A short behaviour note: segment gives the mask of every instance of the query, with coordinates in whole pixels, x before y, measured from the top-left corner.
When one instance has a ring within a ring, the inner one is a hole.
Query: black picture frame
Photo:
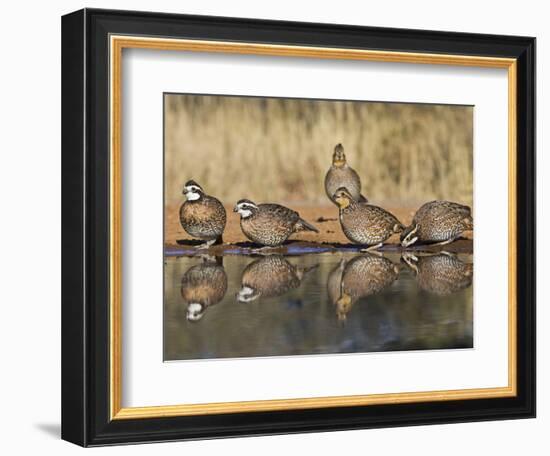
[[[82,446],[255,435],[309,432],[535,417],[535,59],[535,38],[489,35],[214,17],[89,9],[84,9],[62,17],[62,438]],[[144,419],[111,420],[109,409],[110,388],[109,313],[109,38],[111,34],[134,35],[360,49],[517,58],[517,221],[517,304],[517,393],[516,397],[359,406]]]

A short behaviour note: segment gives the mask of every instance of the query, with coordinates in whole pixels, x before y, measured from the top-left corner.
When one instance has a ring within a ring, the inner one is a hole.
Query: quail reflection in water
[[[183,299],[187,304],[187,319],[190,321],[197,321],[201,319],[208,307],[215,305],[223,299],[227,290],[227,276],[222,264],[222,258],[203,257],[204,263],[191,267],[183,276],[181,282],[181,295]]]
[[[197,255],[166,258],[165,275],[164,359],[168,361],[202,359],[374,352],[433,349],[473,348],[473,308],[471,255],[432,255],[416,252],[403,258],[397,253],[386,253],[382,256],[345,251],[310,254],[256,256],[228,254],[216,259],[210,257],[206,261]]]
[[[377,293],[390,285],[397,279],[399,272],[399,267],[385,257],[371,254],[365,254],[354,258],[347,262],[341,262],[337,268],[331,273],[328,286],[331,298],[336,307],[336,312],[337,316],[340,321],[345,321],[353,305],[360,299]],[[338,277],[340,278],[339,293],[335,293],[336,290]],[[334,299],[338,294],[338,299]]]
[[[413,252],[404,252],[402,258],[407,265],[414,271],[419,287],[423,290],[443,296],[455,293],[470,286],[473,278],[473,264],[463,262],[451,253],[443,252],[436,254],[415,255]]]
[[[307,267],[301,267],[295,266],[288,261],[281,255],[270,255],[254,261],[244,269],[241,280],[241,288],[236,296],[238,301],[243,302],[250,302],[256,300],[261,296],[265,298],[280,296],[292,289],[298,288],[306,274],[316,268],[317,264]]]

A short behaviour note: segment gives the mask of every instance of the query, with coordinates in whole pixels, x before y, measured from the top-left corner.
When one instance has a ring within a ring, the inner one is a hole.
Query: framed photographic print
[[[82,446],[535,417],[535,38],[86,9],[62,17],[62,175],[63,179],[62,438]]]

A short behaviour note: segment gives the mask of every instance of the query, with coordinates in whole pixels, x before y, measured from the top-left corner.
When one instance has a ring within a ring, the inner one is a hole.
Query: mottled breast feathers
[[[184,202],[180,209],[180,221],[182,226],[188,234],[195,238],[203,240],[211,240],[220,237],[224,231],[227,219],[226,212],[224,207],[219,200],[214,197],[202,194],[201,198],[195,201],[188,201]]]

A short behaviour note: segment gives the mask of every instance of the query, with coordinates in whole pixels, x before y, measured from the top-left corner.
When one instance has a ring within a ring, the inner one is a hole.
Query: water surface
[[[472,255],[434,254],[436,255],[386,253],[382,256],[349,252],[328,252],[296,256],[266,255],[227,255],[218,257],[196,256],[166,257],[165,262],[164,357],[166,361],[201,359],[396,351],[411,350],[472,348],[473,342]]]

